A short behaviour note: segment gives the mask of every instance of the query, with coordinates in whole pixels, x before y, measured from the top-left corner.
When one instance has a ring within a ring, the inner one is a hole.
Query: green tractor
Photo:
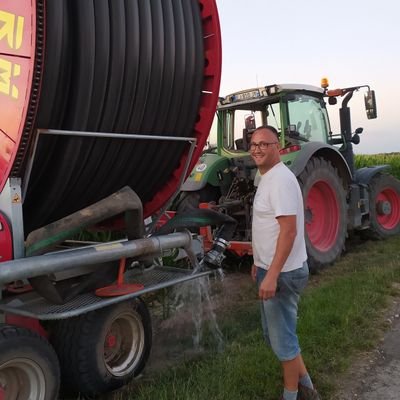
[[[219,99],[217,110],[218,131],[217,136],[217,146],[206,149],[184,184],[175,204],[178,214],[197,207],[202,203],[210,203],[223,212],[235,218],[238,224],[230,249],[239,255],[251,254],[251,223],[253,198],[257,184],[257,171],[248,151],[252,133],[258,126],[267,124],[276,127],[280,135],[282,161],[291,169],[298,179],[303,193],[305,212],[306,243],[310,266],[314,271],[322,266],[332,264],[342,254],[347,236],[352,232],[360,231],[362,237],[383,238],[400,233],[400,181],[388,174],[386,165],[355,169],[354,162],[353,144],[359,144],[362,127],[352,132],[349,102],[355,92],[364,89],[365,106],[368,119],[377,118],[375,92],[365,85],[333,90],[328,90],[328,84],[326,80],[320,87],[290,84],[272,85],[238,92]],[[331,130],[326,104],[335,105],[341,96],[342,100],[340,111],[340,133],[334,134]]]

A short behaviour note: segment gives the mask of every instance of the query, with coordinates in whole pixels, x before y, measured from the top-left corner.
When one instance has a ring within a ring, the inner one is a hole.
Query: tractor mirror
[[[377,109],[376,105],[375,92],[372,90],[368,90],[364,97],[367,116],[368,119],[373,119],[377,118]]]

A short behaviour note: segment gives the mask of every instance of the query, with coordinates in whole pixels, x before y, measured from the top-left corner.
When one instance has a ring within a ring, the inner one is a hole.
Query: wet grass
[[[353,250],[333,266],[312,277],[300,304],[300,316],[298,330],[304,358],[323,398],[330,399],[335,389],[335,378],[346,371],[357,353],[373,348],[377,343],[382,332],[384,310],[388,305],[392,296],[400,295],[393,283],[400,282],[400,236],[386,241],[353,244]],[[266,400],[279,398],[281,391],[281,373],[279,364],[264,343],[261,334],[258,305],[254,292],[248,292],[249,301],[243,302],[239,301],[235,307],[219,317],[220,326],[225,338],[225,350],[221,353],[214,351],[211,346],[194,359],[182,362],[176,366],[138,380],[114,399],[156,400]]]

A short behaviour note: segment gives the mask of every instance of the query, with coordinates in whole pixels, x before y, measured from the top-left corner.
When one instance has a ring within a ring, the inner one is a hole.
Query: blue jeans
[[[298,304],[301,292],[304,290],[308,281],[309,272],[307,262],[304,262],[302,267],[292,271],[279,273],[278,284],[276,295],[272,298],[260,301],[261,309],[261,319],[264,337],[267,343],[280,361],[286,361],[293,360],[301,352],[296,331],[297,321]],[[267,272],[264,268],[257,267],[257,285],[259,287]]]

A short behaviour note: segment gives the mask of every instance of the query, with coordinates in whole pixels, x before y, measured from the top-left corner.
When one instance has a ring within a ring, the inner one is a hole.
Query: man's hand
[[[254,283],[255,281],[256,283],[257,267],[257,266],[253,264],[251,268],[251,277]]]
[[[260,299],[267,300],[275,296],[277,289],[277,278],[273,277],[272,274],[267,273],[265,277],[261,283],[259,289],[259,295]]]

